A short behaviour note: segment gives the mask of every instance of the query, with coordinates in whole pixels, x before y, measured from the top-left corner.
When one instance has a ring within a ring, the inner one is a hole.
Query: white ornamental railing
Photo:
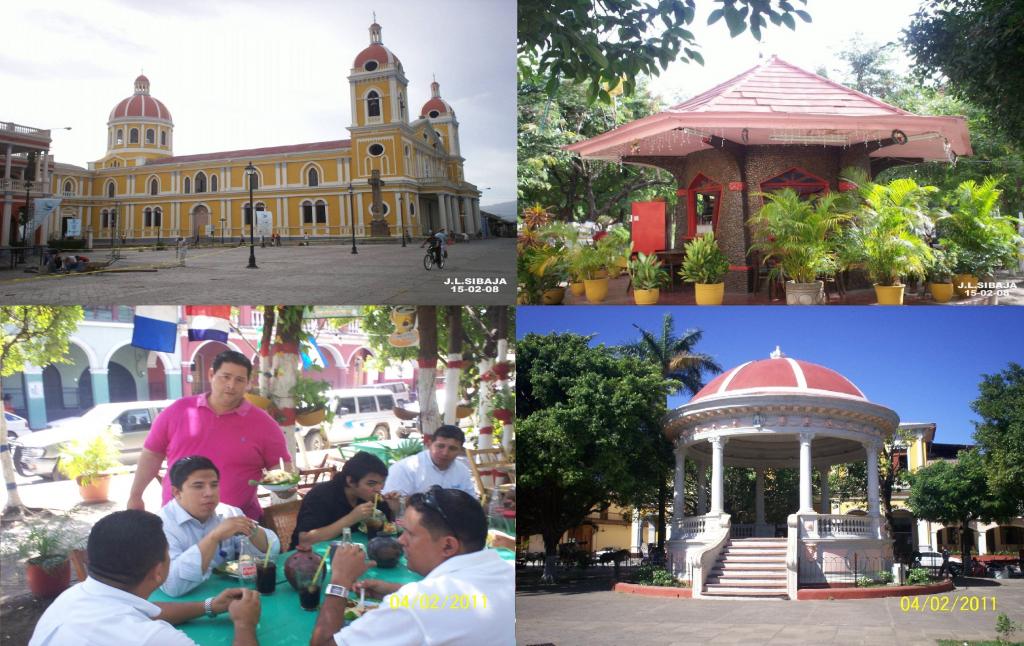
[[[800,515],[801,536],[809,538],[877,538],[879,530],[878,518],[867,516],[833,515],[815,515]]]
[[[704,533],[706,525],[705,519],[701,517],[693,517],[689,518],[686,518],[676,524],[678,535],[683,536],[695,536]]]

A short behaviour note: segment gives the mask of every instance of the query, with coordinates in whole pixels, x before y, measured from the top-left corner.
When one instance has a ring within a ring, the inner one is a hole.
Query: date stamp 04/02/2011
[[[995,612],[997,605],[997,596],[977,596],[973,595],[957,596],[937,596],[905,596],[900,598],[900,609],[905,612],[942,612],[946,613],[963,612]]]

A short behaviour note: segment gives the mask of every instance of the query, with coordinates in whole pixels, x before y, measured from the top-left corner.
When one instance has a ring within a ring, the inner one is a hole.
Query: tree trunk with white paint
[[[0,466],[7,489],[7,498],[3,510],[4,514],[10,509],[20,509],[23,505],[16,484],[13,457],[8,440],[6,415],[0,415]],[[0,386],[0,402],[3,394],[2,386]]]
[[[460,306],[449,306],[446,311],[448,327],[448,343],[447,366],[445,377],[445,401],[444,424],[454,425],[458,424],[457,412],[459,385],[462,369],[462,348],[463,344],[462,313]]]
[[[435,393],[435,383],[437,364],[437,315],[435,306],[417,306],[417,321],[420,337],[418,357],[419,369],[417,381],[417,390],[420,407],[420,419],[421,431],[425,439],[432,435],[440,425],[440,417],[437,407],[437,399]]]

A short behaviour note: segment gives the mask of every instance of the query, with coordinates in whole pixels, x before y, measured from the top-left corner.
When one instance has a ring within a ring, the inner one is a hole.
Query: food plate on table
[[[250,480],[248,484],[261,486],[267,490],[275,492],[284,491],[295,488],[298,484],[300,480],[299,474],[290,472],[282,469],[274,469],[265,472],[263,478],[259,481]]]
[[[214,568],[214,572],[226,576],[234,578],[239,578],[239,564],[237,560],[230,560],[232,561],[227,561],[220,565]]]
[[[357,600],[349,598],[350,599],[346,599],[347,605],[345,612],[345,621],[353,621],[361,617],[366,613],[379,607],[379,603],[372,601],[366,601],[361,605]]]
[[[390,522],[385,522],[380,530],[377,531],[377,535],[389,535],[393,536],[399,534],[399,529],[396,523]],[[369,533],[365,522],[361,521],[356,526],[357,530],[365,534]]]

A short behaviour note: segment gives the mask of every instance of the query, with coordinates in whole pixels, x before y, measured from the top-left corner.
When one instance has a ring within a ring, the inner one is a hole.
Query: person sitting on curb
[[[174,499],[168,502],[159,512],[168,543],[171,561],[170,571],[161,588],[169,596],[180,596],[192,590],[210,577],[213,569],[231,560],[237,560],[242,552],[242,541],[249,540],[261,554],[261,558],[269,552],[271,560],[280,553],[280,542],[275,533],[269,529],[260,527],[240,509],[220,502],[219,491],[219,471],[211,460],[203,456],[189,456],[177,460],[169,471]]]
[[[426,492],[411,496],[404,516],[400,523],[405,530],[398,539],[404,549],[409,569],[425,577],[420,581],[403,585],[374,579],[358,580],[375,562],[365,560],[363,550],[357,545],[345,545],[336,551],[331,568],[331,576],[310,642],[311,646],[439,644],[460,645],[510,645],[515,643],[514,565],[503,560],[495,550],[486,549],[487,521],[481,505],[470,495],[461,491],[435,487]],[[349,626],[345,625],[346,598],[351,590],[365,590],[370,596],[383,597],[380,607]],[[431,598],[446,603],[453,599],[466,600],[466,609],[431,607]]]
[[[260,597],[254,589],[230,588],[202,602],[148,602],[148,598],[168,576],[170,559],[160,517],[149,512],[124,509],[100,519],[93,527],[88,538],[88,578],[63,592],[47,609],[35,627],[28,646],[90,646],[98,644],[116,644],[120,646],[196,646],[195,642],[173,626],[205,615],[212,617],[227,611],[234,626],[234,646],[258,646],[256,628],[260,615]]]

